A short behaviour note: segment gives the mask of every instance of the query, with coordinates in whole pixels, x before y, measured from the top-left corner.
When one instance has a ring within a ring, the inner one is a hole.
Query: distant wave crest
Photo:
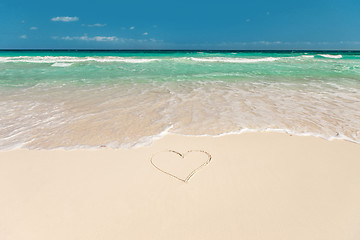
[[[280,59],[281,58],[274,57],[256,58],[229,58],[221,57],[197,58],[191,57],[190,59],[194,61],[201,62],[219,62],[238,63],[248,63],[267,62],[273,62]]]
[[[197,62],[212,62],[235,63],[248,63],[269,62],[273,62],[282,58],[278,57],[274,57],[252,58],[241,58],[213,57],[205,57],[201,58],[197,57],[175,58],[170,58],[166,59],[160,58],[143,58],[121,57],[110,57],[112,56],[104,57],[82,57],[60,56],[19,56],[17,57],[0,57],[0,62],[7,63],[53,63],[52,67],[53,66],[60,67],[65,67],[65,63],[67,64],[81,62],[109,62],[140,63],[145,63],[164,60],[171,61],[175,60],[176,61],[189,60]]]
[[[161,59],[150,59],[146,58],[144,59],[136,58],[114,57],[80,57],[60,56],[21,56],[17,57],[0,57],[0,62],[11,62],[18,63],[16,62],[31,63],[65,63],[88,62],[92,61],[97,62],[115,62],[136,63],[144,63],[156,61],[158,61]]]
[[[51,63],[53,67],[67,67],[74,63],[88,62],[111,63],[132,63],[136,64],[165,61],[180,61],[189,62],[220,63],[250,63],[273,62],[281,60],[287,61],[303,59],[307,58],[308,59],[314,58],[314,55],[302,55],[297,57],[256,57],[252,58],[242,57],[186,57],[164,58],[160,57],[146,58],[125,57],[109,56],[83,57],[61,56],[28,56],[6,57],[0,57],[0,63]],[[343,55],[319,54],[316,55],[324,58],[337,59],[343,58]]]
[[[318,55],[325,58],[328,58],[339,59],[344,57],[341,55],[336,55],[324,54],[320,54]]]

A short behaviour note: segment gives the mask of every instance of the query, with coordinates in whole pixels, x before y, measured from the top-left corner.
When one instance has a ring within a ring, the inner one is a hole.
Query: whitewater
[[[360,143],[360,52],[313,52],[309,51],[285,52],[198,51],[0,51],[0,150],[20,148],[34,149],[77,148],[97,148],[101,147],[126,148],[149,144],[155,139],[168,134],[220,136],[226,134],[239,134],[250,131],[274,131],[300,135],[309,135],[321,137],[329,140],[340,139]]]

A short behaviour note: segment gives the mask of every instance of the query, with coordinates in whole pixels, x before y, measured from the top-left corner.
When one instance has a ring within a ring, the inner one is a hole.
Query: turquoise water
[[[192,135],[217,135],[250,131],[281,131],[301,135],[316,135],[327,139],[340,138],[360,143],[360,52],[223,52],[175,51],[126,51],[1,51],[0,56],[0,149],[25,148],[59,148],[98,147],[104,145],[111,147],[130,147],[151,142],[153,138],[169,133]]]

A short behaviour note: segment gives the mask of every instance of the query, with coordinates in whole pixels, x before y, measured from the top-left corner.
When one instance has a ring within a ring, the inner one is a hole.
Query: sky
[[[261,50],[300,50],[304,49],[333,50],[360,50],[360,0],[224,0],[220,1],[202,0],[134,0],[130,1],[114,0],[91,1],[77,0],[45,1],[39,0],[0,0],[0,49],[178,49]]]

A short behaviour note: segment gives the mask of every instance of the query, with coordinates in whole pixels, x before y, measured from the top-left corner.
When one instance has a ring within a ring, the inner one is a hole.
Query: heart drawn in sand
[[[212,158],[210,154],[205,151],[201,150],[190,150],[182,154],[176,151],[172,150],[165,151],[159,152],[153,155],[150,160],[151,164],[157,169],[162,172],[185,183],[189,181],[192,176],[196,173],[202,168],[208,164],[209,164]]]

